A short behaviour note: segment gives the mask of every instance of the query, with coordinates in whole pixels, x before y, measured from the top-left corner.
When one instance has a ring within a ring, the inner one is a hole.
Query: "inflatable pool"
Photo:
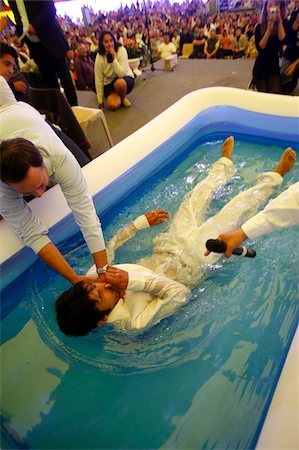
[[[254,143],[266,140],[269,145],[289,145],[297,148],[299,135],[298,117],[299,103],[297,98],[271,95],[226,88],[210,88],[193,92],[182,99],[139,130],[83,168],[85,176],[99,215],[104,215],[145,181],[154,177],[165,167],[176,163],[186,151],[186,142],[189,148],[205,141],[219,138],[232,133],[236,138]],[[70,213],[59,187],[56,186],[44,194],[43,198],[33,200],[30,205],[34,211],[49,228],[51,239],[59,245],[77,233],[77,227]],[[3,220],[0,223],[0,231],[2,239],[1,254],[2,293],[6,294],[17,278],[23,274],[37,258],[26,248]],[[2,307],[4,316],[15,306],[7,303]],[[277,447],[274,425],[270,438]],[[283,422],[294,420],[294,411],[291,411],[291,419],[287,419],[284,413]],[[280,439],[288,439],[283,435],[281,421],[280,426]],[[262,431],[261,438],[264,446],[267,441]],[[282,389],[279,382],[278,392]],[[295,352],[292,347],[291,355]],[[271,416],[271,407],[268,416]]]

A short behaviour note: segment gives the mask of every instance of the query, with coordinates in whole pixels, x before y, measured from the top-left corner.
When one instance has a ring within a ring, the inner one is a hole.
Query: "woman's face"
[[[105,34],[103,38],[103,45],[106,52],[109,53],[111,49],[114,49],[114,42],[110,34]]]

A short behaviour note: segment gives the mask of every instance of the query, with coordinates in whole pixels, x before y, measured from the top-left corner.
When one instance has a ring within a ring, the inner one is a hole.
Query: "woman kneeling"
[[[114,111],[120,108],[121,104],[125,106],[132,106],[126,95],[130,93],[134,86],[134,75],[129,65],[127,51],[119,42],[117,42],[113,34],[109,31],[105,31],[100,35],[99,42],[99,51],[95,61],[95,80],[98,103],[100,108],[104,108],[104,98],[107,98],[107,107]]]

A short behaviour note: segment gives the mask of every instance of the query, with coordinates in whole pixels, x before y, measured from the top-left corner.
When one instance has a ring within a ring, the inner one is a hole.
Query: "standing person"
[[[258,53],[253,69],[253,82],[259,92],[265,92],[280,94],[281,92],[281,87],[279,61],[279,50],[285,38],[285,31],[283,23],[283,20],[285,16],[285,4],[283,1],[271,0],[266,0],[263,7],[260,22],[255,29],[255,40]]]
[[[287,93],[291,93],[296,87],[298,82],[299,74],[299,8],[298,8],[292,12],[290,19],[286,27],[286,48],[282,59],[281,68],[281,78],[282,88],[283,92]]]
[[[48,230],[33,213],[28,203],[24,201],[23,196],[42,197],[50,181],[59,184],[77,223],[84,237],[97,268],[101,270],[107,263],[105,244],[100,223],[95,210],[93,202],[87,188],[87,184],[77,161],[37,110],[25,103],[16,101],[4,78],[0,76],[0,117],[1,129],[0,136],[1,140],[0,149],[0,213],[26,245],[31,248],[47,265],[73,284],[85,278],[77,275],[47,235]]]
[[[66,39],[56,19],[56,11],[53,0],[38,0],[32,1],[28,0],[18,1],[9,0],[9,4],[14,14],[16,22],[16,35],[20,38],[21,42],[25,42],[30,50],[30,55],[34,60],[38,66],[44,86],[42,87],[51,88],[59,88],[58,77],[64,89],[67,98],[70,105],[73,106],[78,104],[76,92],[69,71],[66,57],[69,47]]]
[[[134,75],[129,65],[127,52],[124,46],[118,42],[110,31],[103,31],[100,36],[99,41],[99,51],[95,61],[95,78],[96,90],[99,108],[104,108],[104,98],[106,98],[108,108],[114,111],[120,108],[121,104],[127,107],[131,106],[131,103],[126,96],[131,92],[134,86]]]
[[[85,44],[79,44],[77,48],[77,57],[75,61],[75,65],[74,67],[76,75],[76,79],[75,82],[78,90],[82,90],[95,91],[95,83],[94,66],[94,62],[88,54]]]

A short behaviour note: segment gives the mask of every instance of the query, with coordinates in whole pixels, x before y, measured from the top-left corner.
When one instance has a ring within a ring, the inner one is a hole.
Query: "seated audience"
[[[88,54],[87,49],[85,44],[79,44],[77,48],[77,57],[75,61],[75,67],[76,78],[75,82],[78,90],[82,90],[95,91],[95,83],[94,66],[94,62]]]
[[[159,48],[158,49],[158,55],[159,59],[167,59],[173,55],[177,54],[176,53],[176,49],[175,45],[171,42],[170,43],[170,38],[168,33],[165,33],[163,37],[164,42],[160,44]]]
[[[230,35],[229,36],[226,30],[223,30],[222,37],[220,38],[219,45],[218,54],[218,58],[232,57],[233,53],[233,40]]]
[[[173,31],[173,36],[171,42],[175,45],[177,53],[179,51],[180,45],[180,37],[178,33],[178,31],[179,30],[175,29]]]
[[[216,31],[214,29],[210,31],[210,36],[206,41],[204,47],[204,54],[207,59],[213,59],[217,57],[217,54],[219,46],[219,41],[216,35]]]
[[[185,26],[182,28],[182,32],[180,36],[180,40],[179,55],[183,55],[182,54],[183,45],[186,43],[192,43],[193,41],[193,35],[189,30],[187,26]]]
[[[204,30],[203,28],[199,28],[198,32],[198,36],[193,41],[193,52],[190,54],[189,59],[193,59],[198,58],[196,59],[204,58],[204,46],[207,39],[207,38],[204,34]]]
[[[245,54],[248,46],[248,42],[246,36],[242,34],[241,33],[241,28],[239,27],[238,26],[235,32],[235,36],[233,46],[233,59],[237,59],[241,58],[246,55]]]
[[[254,59],[257,57],[258,53],[255,43],[255,36],[253,35],[250,39],[248,43],[248,46],[246,52],[246,58]]]

